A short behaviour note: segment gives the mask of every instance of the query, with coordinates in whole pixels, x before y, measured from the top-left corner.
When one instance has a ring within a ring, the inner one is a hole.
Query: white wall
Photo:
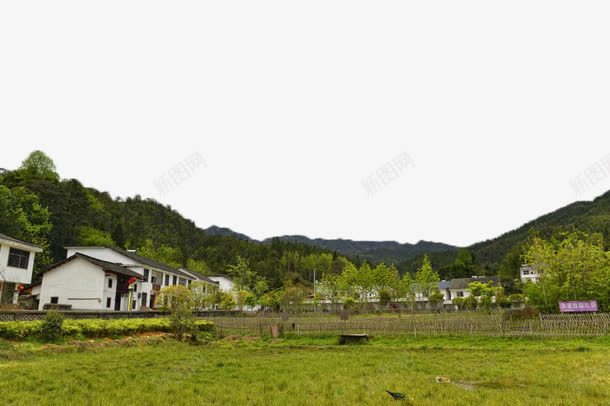
[[[228,278],[224,276],[209,276],[210,279],[216,282],[219,282],[219,290],[222,292],[228,292],[232,291],[234,287],[234,283]]]
[[[14,247],[22,250],[29,251],[30,253],[27,269],[16,268],[8,266],[8,262],[10,246],[3,243],[0,246],[0,280],[17,283],[26,284],[30,284],[32,275],[33,267],[35,259],[35,252],[29,250],[22,246]]]
[[[68,247],[67,252],[67,259],[76,253],[81,253],[88,256],[109,262],[115,263],[128,264],[136,264],[137,262],[126,256],[112,249],[104,247]]]
[[[59,298],[58,304],[72,304],[72,309],[85,310],[96,310],[105,309],[104,294],[104,284],[106,282],[105,272],[100,268],[80,258],[76,258],[45,273],[41,284],[40,303],[39,308],[42,309],[45,304],[50,303],[50,298],[56,296]],[[85,300],[74,300],[76,299],[87,299]]]

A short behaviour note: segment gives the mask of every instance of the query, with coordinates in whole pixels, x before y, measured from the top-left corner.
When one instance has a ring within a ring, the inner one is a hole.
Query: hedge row
[[[171,332],[171,321],[166,318],[153,318],[151,319],[116,319],[112,320],[94,319],[86,319],[74,320],[68,319],[63,322],[62,329],[63,336],[74,338],[92,338],[126,336],[144,332]],[[9,322],[0,322],[0,338],[15,340],[20,340],[39,337],[43,321],[11,321]],[[198,330],[204,332],[210,332],[215,328],[212,322],[204,320],[196,320],[195,325]]]

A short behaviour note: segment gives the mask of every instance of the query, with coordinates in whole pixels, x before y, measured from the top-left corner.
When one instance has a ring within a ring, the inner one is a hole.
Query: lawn
[[[407,394],[415,405],[471,405],[475,404],[540,405],[607,405],[610,398],[610,344],[609,339],[548,341],[462,338],[416,338],[373,339],[369,345],[335,346],[336,338],[295,338],[276,341],[246,340],[229,338],[207,345],[195,346],[170,340],[142,345],[79,349],[66,352],[57,347],[41,347],[37,344],[0,342],[5,360],[0,361],[0,392],[5,405],[62,404],[117,405],[121,404],[312,405],[360,405],[409,404],[394,401],[383,391],[387,389]],[[437,375],[451,379],[451,383],[436,383]]]

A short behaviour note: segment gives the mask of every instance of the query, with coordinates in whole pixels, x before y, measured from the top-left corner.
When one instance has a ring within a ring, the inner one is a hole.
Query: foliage
[[[274,239],[269,243],[260,243],[226,236],[210,235],[170,207],[163,205],[152,199],[144,199],[138,195],[127,198],[112,198],[110,194],[86,187],[75,179],[60,179],[55,172],[55,165],[41,153],[35,153],[20,168],[0,175],[0,230],[14,237],[40,245],[46,250],[36,256],[34,281],[40,278],[40,272],[52,263],[65,259],[65,246],[80,245],[80,242],[110,245],[111,241],[120,247],[137,250],[139,254],[176,267],[184,267],[206,274],[225,273],[229,266],[235,264],[238,256],[248,263],[250,269],[257,277],[266,279],[269,290],[281,289],[286,279],[303,286],[312,285],[314,269],[321,275],[326,272],[339,272],[347,261],[344,257],[310,245]]]
[[[114,246],[116,245],[112,238],[110,233],[99,230],[94,228],[90,226],[80,226],[76,228],[77,238],[77,244],[85,246]]]
[[[5,233],[19,239],[36,244],[47,250],[41,254],[37,254],[35,266],[36,272],[51,264],[52,260],[48,251],[49,243],[49,238],[52,228],[49,210],[43,207],[37,195],[33,194],[23,187],[16,187],[10,190],[7,186],[0,185],[0,230]]]
[[[195,304],[195,297],[192,290],[187,287],[179,285],[175,285],[162,288],[160,292],[159,300],[161,304],[160,309],[170,311],[170,318],[173,332],[178,339],[182,339],[193,334],[195,329],[194,318],[192,311]]]
[[[433,270],[432,265],[428,256],[424,256],[423,260],[422,265],[417,272],[415,276],[415,283],[417,284],[417,288],[422,295],[429,298],[432,292],[438,291],[438,283],[440,282],[440,278],[438,274]]]
[[[63,332],[62,328],[64,321],[64,317],[61,313],[54,311],[49,311],[45,316],[45,317],[39,328],[40,337],[43,341],[50,342],[54,342],[58,341],[62,338]]]
[[[100,319],[67,319],[62,321],[60,334],[54,337],[81,338],[97,338],[126,336],[146,332],[173,332],[172,321],[167,318],[161,318],[141,319],[135,318],[133,319],[112,319],[108,320]],[[13,321],[9,322],[0,322],[0,338],[14,340],[37,339],[45,336],[43,332],[45,321]],[[214,324],[205,320],[194,320],[194,330],[202,332],[214,332]],[[56,327],[59,323],[59,317],[52,322],[53,328],[53,334],[57,334]]]
[[[227,311],[231,310],[235,308],[237,304],[233,294],[228,292],[221,292],[219,293],[220,297],[218,303],[220,309]]]
[[[531,304],[545,312],[558,312],[558,301],[597,300],[602,311],[610,311],[610,257],[610,253],[604,249],[604,241],[601,234],[588,234],[575,231],[563,234],[549,241],[536,236],[533,237],[525,255],[525,261],[536,270],[540,275],[539,283],[529,283],[525,285],[524,290]]]
[[[54,163],[44,152],[37,150],[31,153],[22,163],[20,169],[32,176],[45,178],[53,180],[57,180],[58,176],[56,172],[56,168]]]

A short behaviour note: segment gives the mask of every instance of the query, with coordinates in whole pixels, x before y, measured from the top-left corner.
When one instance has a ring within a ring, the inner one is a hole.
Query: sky
[[[4,2],[0,3],[0,167],[15,169],[32,150],[41,149],[55,161],[59,174],[120,197],[140,195],[169,205],[201,227],[219,224],[258,239],[287,234],[365,240],[436,241],[463,246],[499,235],[576,200],[590,200],[610,189],[610,23],[610,2],[534,1],[491,2],[487,1],[271,1],[120,1],[99,2],[63,1]]]

